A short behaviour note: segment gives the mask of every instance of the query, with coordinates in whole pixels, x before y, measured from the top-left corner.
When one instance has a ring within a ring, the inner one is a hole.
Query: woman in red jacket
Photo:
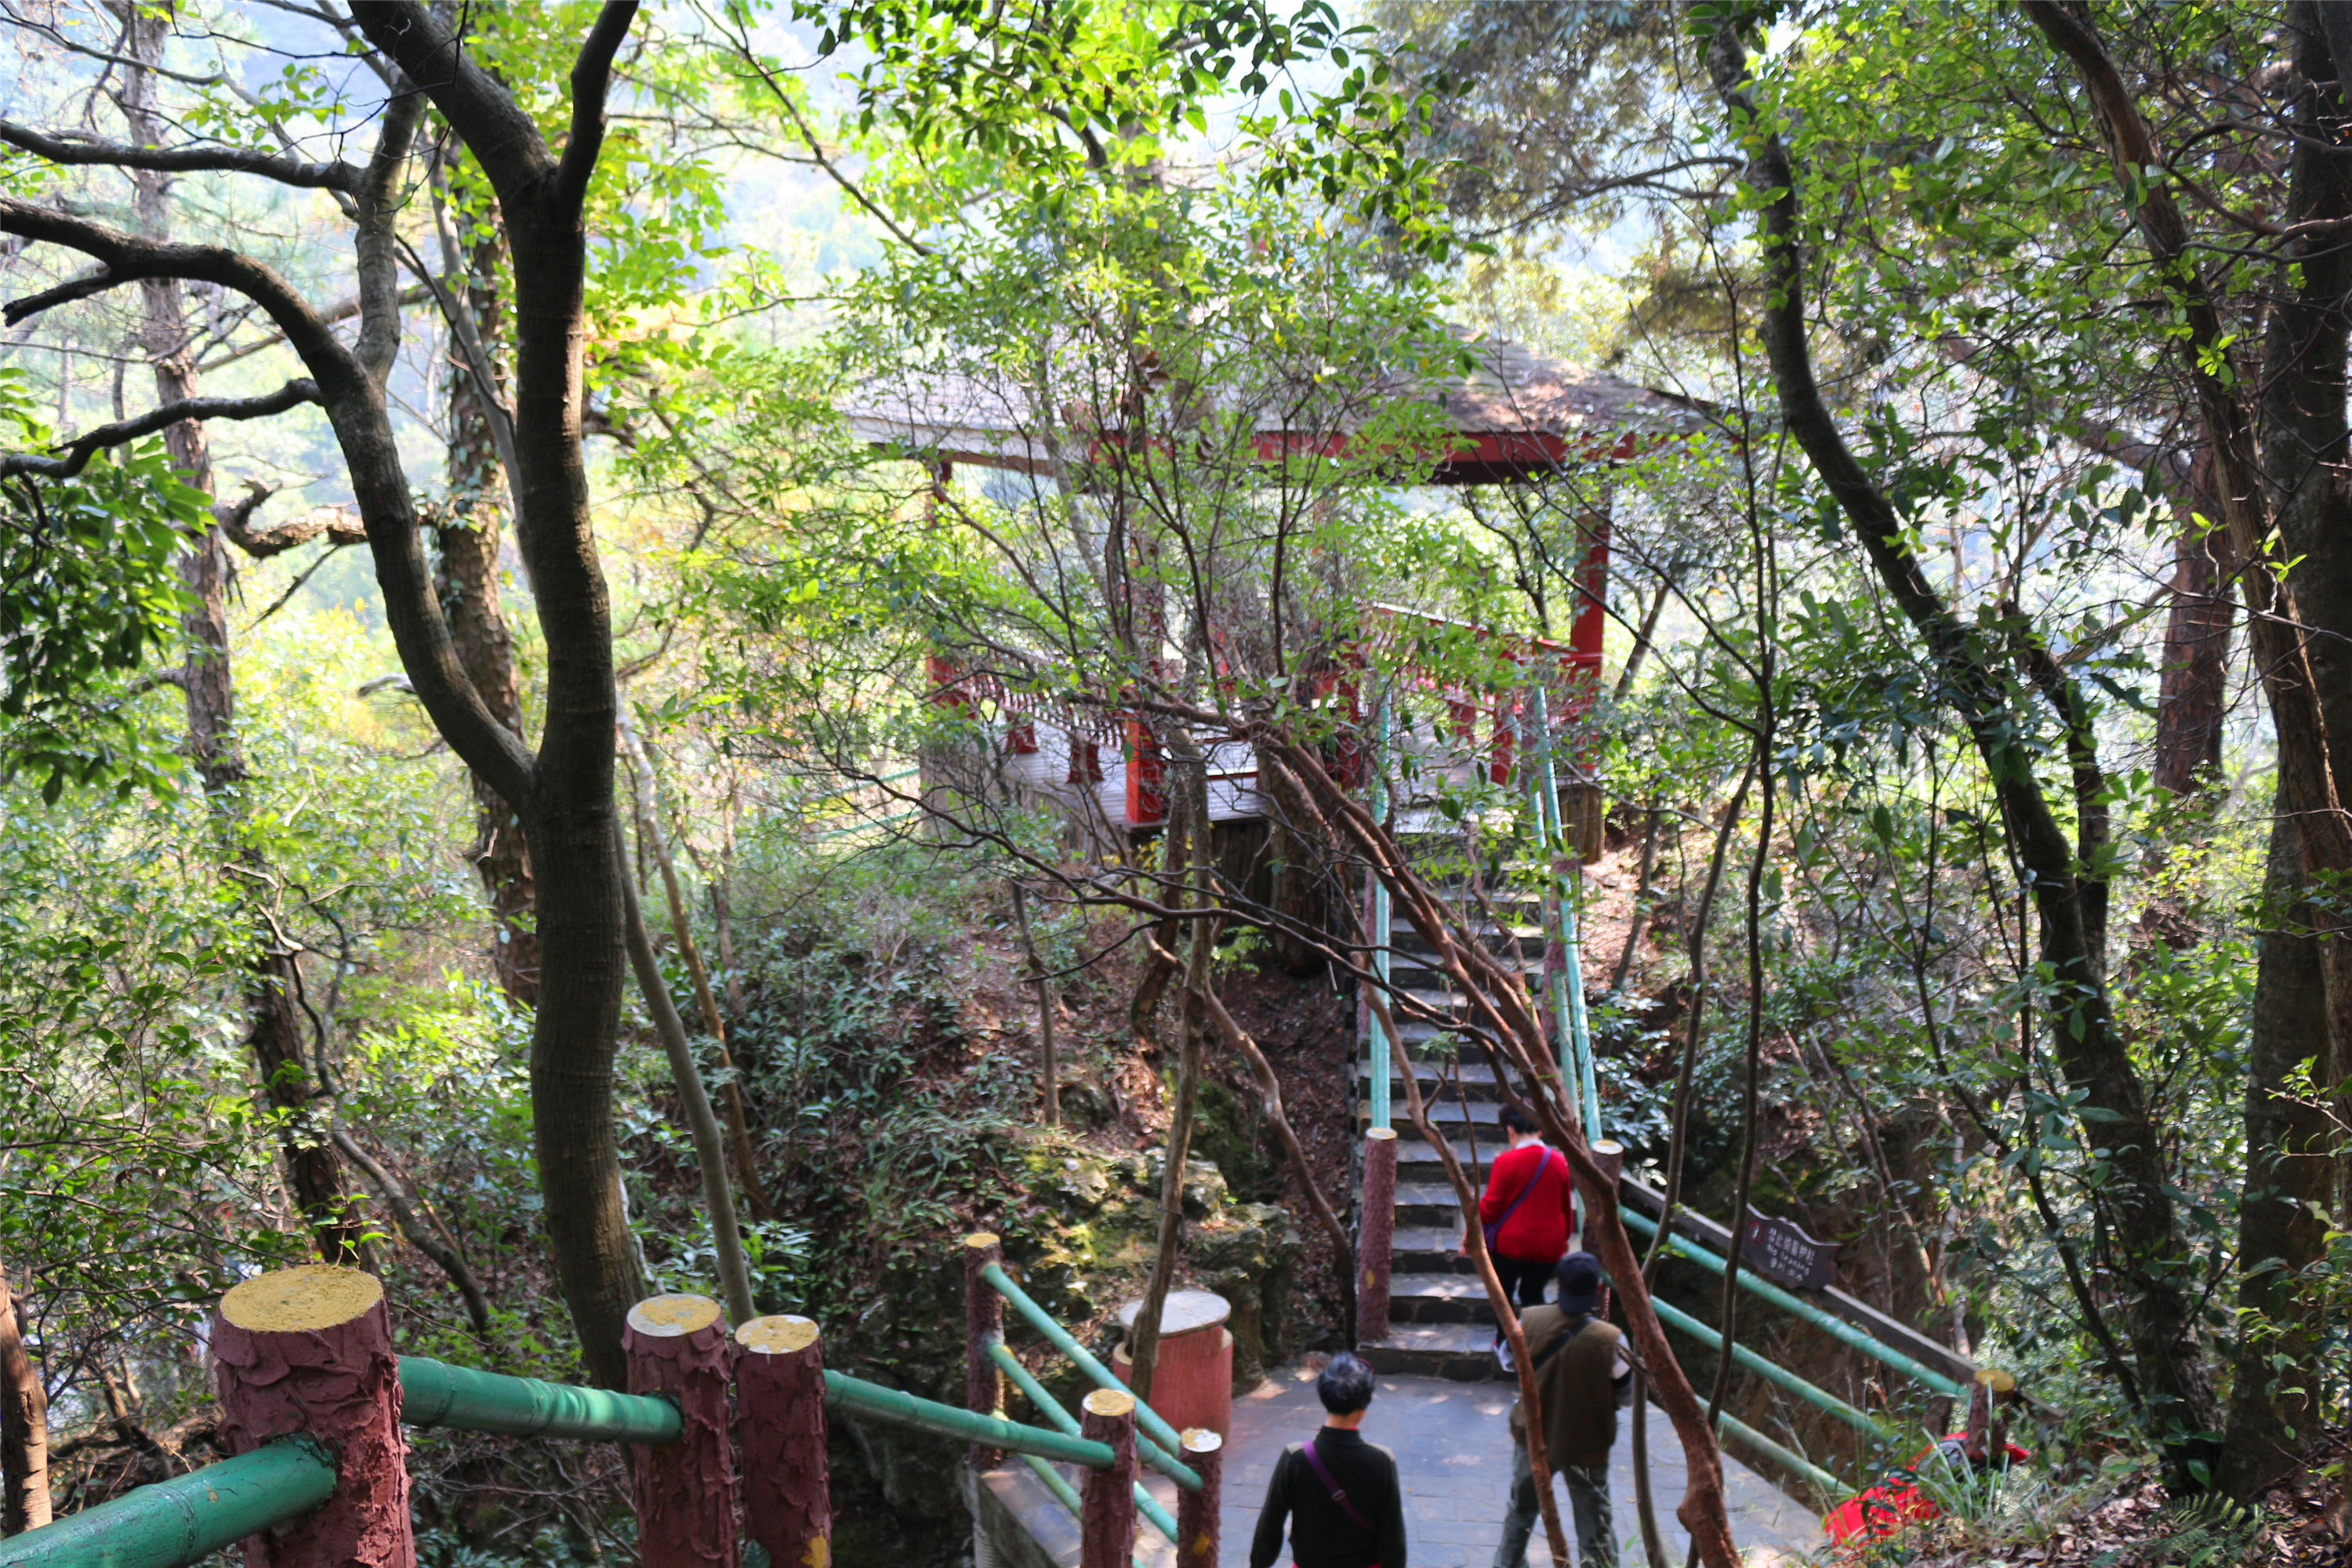
[[[1520,1313],[1543,1303],[1546,1284],[1567,1250],[1577,1224],[1573,1186],[1564,1156],[1545,1145],[1533,1121],[1517,1107],[1506,1104],[1498,1117],[1510,1138],[1510,1148],[1491,1162],[1487,1184],[1477,1207],[1487,1247],[1507,1297]],[[1506,1371],[1512,1366],[1498,1319],[1494,1350]],[[1467,1251],[1469,1240],[1465,1228],[1461,1251]]]

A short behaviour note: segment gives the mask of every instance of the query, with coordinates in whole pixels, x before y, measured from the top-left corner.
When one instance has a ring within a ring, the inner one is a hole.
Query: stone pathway
[[[1396,1454],[1403,1480],[1412,1568],[1488,1568],[1497,1543],[1509,1485],[1510,1447],[1505,1422],[1512,1395],[1510,1384],[1383,1376],[1363,1435]],[[1280,1368],[1266,1385],[1234,1401],[1234,1427],[1226,1449],[1219,1568],[1244,1568],[1273,1463],[1286,1446],[1310,1435],[1323,1416],[1314,1393],[1312,1365]],[[1734,1537],[1751,1568],[1791,1568],[1823,1542],[1815,1515],[1728,1456],[1725,1462]],[[1046,1560],[1072,1568],[1077,1561],[1076,1526],[1026,1468],[993,1471],[987,1481],[1002,1500],[1028,1523]],[[1653,1410],[1651,1423],[1654,1488],[1672,1560],[1680,1568],[1688,1540],[1671,1515],[1684,1485],[1681,1452],[1663,1415]],[[1622,1417],[1611,1482],[1622,1568],[1641,1568],[1628,1436]],[[1174,1547],[1146,1522],[1139,1531],[1137,1561],[1146,1568],[1174,1568]],[[1173,1512],[1175,1487],[1147,1472],[1148,1489]],[[1530,1568],[1544,1568],[1550,1556],[1539,1526],[1529,1556]],[[1572,1532],[1560,1489],[1563,1520]]]

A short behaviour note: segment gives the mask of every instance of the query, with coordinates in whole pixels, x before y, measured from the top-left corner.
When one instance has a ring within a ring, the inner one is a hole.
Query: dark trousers
[[[1507,1299],[1512,1302],[1515,1311],[1523,1314],[1531,1308],[1544,1304],[1546,1289],[1556,1270],[1557,1261],[1536,1261],[1514,1258],[1494,1252],[1492,1260]],[[1502,1337],[1499,1320],[1496,1325],[1496,1339],[1499,1343]]]

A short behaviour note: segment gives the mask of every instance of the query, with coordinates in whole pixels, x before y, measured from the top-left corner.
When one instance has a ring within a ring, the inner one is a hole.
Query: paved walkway
[[[1396,1454],[1403,1481],[1412,1568],[1486,1568],[1493,1559],[1507,1504],[1511,1455],[1505,1420],[1515,1391],[1506,1383],[1463,1383],[1401,1376],[1383,1378],[1362,1432]],[[1311,1364],[1281,1368],[1265,1386],[1234,1401],[1234,1426],[1225,1451],[1220,1568],[1246,1568],[1249,1547],[1273,1464],[1286,1445],[1311,1434],[1323,1416],[1314,1394]],[[1727,1455],[1724,1462],[1734,1537],[1752,1568],[1791,1566],[1822,1542],[1816,1516]],[[1684,1486],[1682,1453],[1664,1415],[1653,1409],[1650,1428],[1654,1496],[1673,1562],[1680,1568],[1688,1540],[1671,1515]],[[1033,1520],[1050,1557],[1076,1564],[1076,1531],[1028,1471],[1016,1468],[995,1477],[1018,1488],[1017,1511]],[[1627,1425],[1621,1417],[1619,1443],[1612,1458],[1612,1489],[1622,1568],[1639,1568],[1641,1560]],[[1139,1531],[1137,1561],[1147,1568],[1173,1568],[1174,1548],[1147,1523]],[[1175,1488],[1162,1478],[1147,1474],[1148,1488],[1173,1512]],[[1530,1568],[1544,1568],[1550,1557],[1539,1525],[1529,1555]],[[1564,1524],[1573,1534],[1563,1489],[1559,1490]]]

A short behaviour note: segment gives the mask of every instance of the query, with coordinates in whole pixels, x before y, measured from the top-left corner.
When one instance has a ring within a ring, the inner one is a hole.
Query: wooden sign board
[[[1790,1221],[1766,1216],[1751,1209],[1742,1243],[1741,1262],[1766,1279],[1789,1289],[1824,1289],[1835,1281],[1835,1259],[1841,1245],[1815,1240]]]

